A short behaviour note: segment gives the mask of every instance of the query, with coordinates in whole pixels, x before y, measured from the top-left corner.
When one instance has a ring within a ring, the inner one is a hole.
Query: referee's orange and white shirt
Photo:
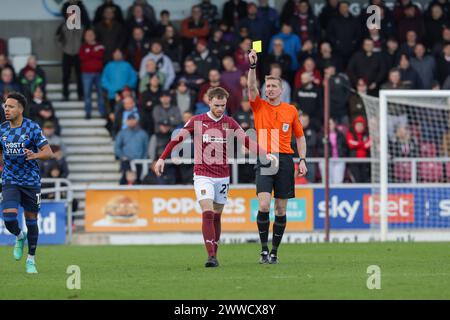
[[[254,123],[257,134],[258,144],[268,152],[275,153],[293,154],[294,151],[291,146],[292,134],[297,138],[304,136],[303,128],[300,122],[298,112],[295,106],[284,102],[280,102],[280,105],[274,106],[257,95],[254,101],[250,101],[251,108],[254,116]]]

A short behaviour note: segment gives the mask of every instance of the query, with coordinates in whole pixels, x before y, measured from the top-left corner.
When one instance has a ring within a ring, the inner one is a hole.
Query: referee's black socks
[[[280,244],[286,227],[286,223],[287,219],[286,220],[286,215],[282,216],[275,216],[275,219],[273,227],[272,249],[271,252],[276,255],[277,253],[278,248]]]
[[[261,240],[262,251],[269,251],[268,248],[268,236],[269,232],[270,224],[269,212],[264,212],[258,211],[257,220],[257,224],[259,232],[260,242]]]
[[[9,213],[4,212],[3,215],[4,223],[7,230],[12,234],[16,236],[17,236],[20,234],[21,230],[19,226],[17,217],[17,213],[13,213],[7,212]]]

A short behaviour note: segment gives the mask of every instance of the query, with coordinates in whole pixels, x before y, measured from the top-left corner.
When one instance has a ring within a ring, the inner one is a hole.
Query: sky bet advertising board
[[[388,204],[388,221],[391,228],[450,228],[450,188],[403,188],[401,189],[389,189]],[[370,228],[370,223],[379,223],[379,200],[378,196],[372,194],[371,189],[357,188],[352,189],[330,189],[329,209],[331,229],[366,229]],[[314,192],[314,229],[323,229],[325,221],[325,212],[324,189],[316,189]]]
[[[40,212],[38,216],[39,237],[38,244],[64,244],[66,235],[66,210],[64,202],[42,202]],[[8,232],[5,227],[2,214],[0,216],[0,245],[13,245],[15,242],[15,237]],[[24,216],[22,207],[20,206],[18,218],[20,227],[24,226],[25,224]]]

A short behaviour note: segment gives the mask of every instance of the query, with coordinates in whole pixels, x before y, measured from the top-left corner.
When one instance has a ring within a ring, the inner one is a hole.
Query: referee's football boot
[[[212,256],[210,256],[205,264],[205,267],[218,267],[219,265],[219,263],[216,257]]]
[[[23,238],[21,239],[17,239],[16,237],[15,247],[14,245],[13,255],[15,259],[16,260],[18,261],[22,259],[23,253],[24,244],[27,238],[27,236],[26,232],[23,232]]]
[[[271,253],[269,257],[269,264],[278,264],[279,262],[277,255],[273,253]]]
[[[269,255],[268,251],[262,251],[260,254],[260,258],[259,263],[262,264],[268,264],[269,262]]]

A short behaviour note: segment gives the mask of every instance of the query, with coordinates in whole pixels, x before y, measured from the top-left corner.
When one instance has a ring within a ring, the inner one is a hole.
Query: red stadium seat
[[[412,176],[412,166],[410,162],[398,162],[394,163],[394,177],[396,182],[411,182]]]
[[[418,164],[419,180],[423,182],[439,182],[443,180],[444,175],[443,168],[443,164],[438,162],[424,162]],[[422,143],[420,147],[420,156],[423,157],[430,158],[437,157],[437,146],[433,143]]]

